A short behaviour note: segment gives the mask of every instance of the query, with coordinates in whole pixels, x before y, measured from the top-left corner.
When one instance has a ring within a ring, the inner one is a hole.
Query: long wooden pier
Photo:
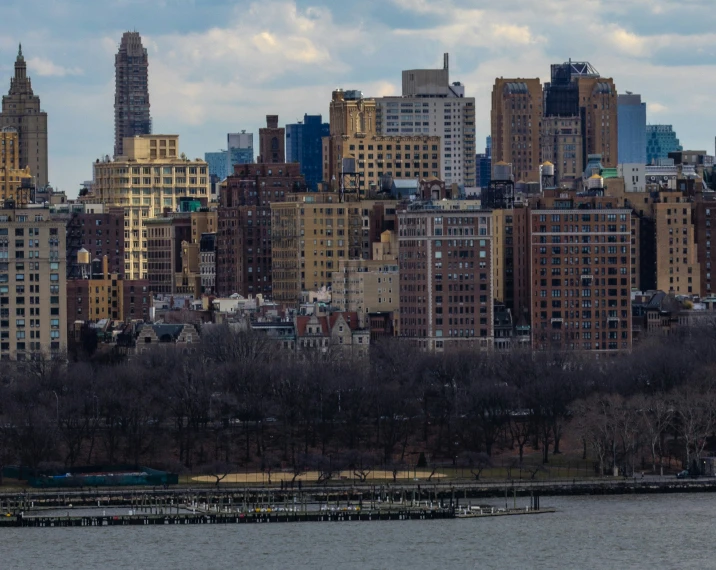
[[[147,514],[108,516],[104,515],[80,516],[46,516],[40,515],[24,516],[20,515],[0,518],[0,527],[32,527],[36,528],[59,527],[141,526],[155,525],[220,524],[240,524],[321,522],[372,521],[396,521],[450,519],[455,518],[455,511],[451,509],[402,509],[396,510],[381,509],[372,511],[343,510],[337,511],[267,512],[239,513],[215,513]]]

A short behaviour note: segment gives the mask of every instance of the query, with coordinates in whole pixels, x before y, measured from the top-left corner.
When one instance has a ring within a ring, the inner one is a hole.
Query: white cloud
[[[72,67],[70,68],[55,64],[51,60],[39,57],[34,57],[27,60],[28,72],[41,76],[52,76],[59,77],[81,75],[83,74],[83,69],[76,67]]]

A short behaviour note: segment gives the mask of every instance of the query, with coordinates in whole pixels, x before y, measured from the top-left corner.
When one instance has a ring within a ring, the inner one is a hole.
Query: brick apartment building
[[[258,164],[236,165],[234,174],[227,178],[221,192],[218,214],[219,218],[216,245],[216,291],[222,295],[240,294],[244,296],[260,294],[271,297],[273,291],[272,280],[271,203],[285,202],[288,196],[306,189],[304,177],[300,173],[300,164],[273,163],[269,164]]]
[[[399,250],[400,315],[399,322],[400,336],[415,339],[418,345],[429,350],[442,350],[460,348],[489,348],[493,340],[493,323],[492,220],[490,212],[458,209],[441,209],[417,205],[398,212]]]
[[[554,349],[611,352],[632,349],[630,277],[631,273],[631,209],[608,208],[605,197],[577,199],[567,197],[562,199],[557,198],[530,211],[530,251],[532,347],[536,350]]]

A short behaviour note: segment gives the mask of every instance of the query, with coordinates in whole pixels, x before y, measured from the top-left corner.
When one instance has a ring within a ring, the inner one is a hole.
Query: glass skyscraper
[[[303,122],[286,125],[286,159],[287,163],[298,162],[301,166],[301,173],[305,179],[307,187],[311,190],[317,190],[318,183],[322,181],[322,137],[330,135],[330,124],[322,122],[322,116],[305,114]]]
[[[647,164],[651,164],[660,159],[667,159],[669,152],[683,151],[683,149],[673,129],[672,125],[647,125],[646,130],[646,156]]]
[[[641,102],[641,95],[628,93],[618,95],[618,164],[646,164],[646,103]]]
[[[210,175],[215,175],[221,180],[225,179],[230,173],[228,169],[228,151],[224,150],[214,152],[209,152],[205,153],[204,158],[208,165]]]
[[[247,133],[244,130],[240,133],[229,133],[227,136],[227,166],[229,175],[234,172],[233,166],[237,164],[249,164],[254,162],[253,133]]]

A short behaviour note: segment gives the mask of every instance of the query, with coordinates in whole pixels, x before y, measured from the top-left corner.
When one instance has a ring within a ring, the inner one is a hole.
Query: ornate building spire
[[[24,58],[22,52],[22,47],[20,42],[19,45],[19,49],[18,53],[17,60],[24,60]]]

